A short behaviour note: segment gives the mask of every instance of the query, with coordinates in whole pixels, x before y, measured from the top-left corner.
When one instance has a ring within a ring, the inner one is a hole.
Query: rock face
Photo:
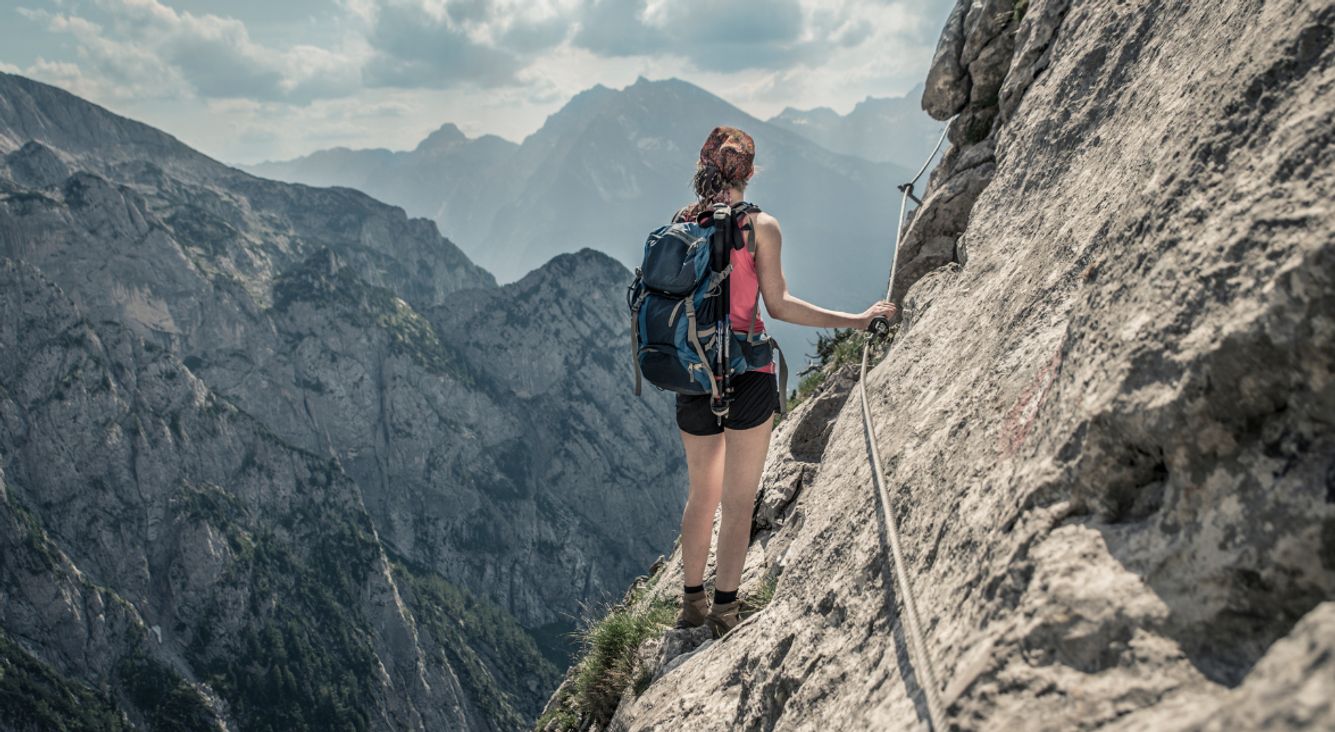
[[[6,462],[3,632],[66,676],[110,685],[128,704],[133,720],[155,728],[210,728],[222,722],[265,729],[281,723],[321,725],[346,717],[356,727],[491,726],[478,703],[507,704],[505,699],[468,699],[451,664],[431,661],[445,653],[439,642],[420,636],[355,488],[334,461],[291,448],[208,389],[172,355],[147,344],[116,323],[92,326],[58,288],[30,267],[6,259],[0,265],[0,308],[2,449]]]
[[[588,250],[566,255],[502,289],[432,225],[349,189],[318,189],[263,180],[218,164],[164,134],[39,83],[0,74],[0,243],[7,336],[0,359],[0,451],[14,541],[60,559],[29,565],[7,552],[0,566],[16,573],[0,610],[0,639],[27,668],[48,668],[69,688],[108,689],[107,707],[159,728],[121,663],[145,659],[181,681],[181,697],[201,700],[200,718],[252,729],[289,729],[344,717],[360,728],[512,728],[535,712],[555,681],[554,660],[582,599],[623,586],[667,546],[681,505],[683,469],[665,398],[631,399],[622,292],[630,273],[609,258]],[[113,637],[88,625],[107,603],[126,608]],[[96,647],[65,639],[65,615],[76,638],[98,638]]]
[[[901,255],[904,320],[890,354],[869,373],[867,386],[909,572],[950,727],[964,729],[1328,729],[1334,726],[1335,583],[1335,225],[1335,4],[1323,1],[1180,3],[962,0],[948,24],[923,103],[940,118],[958,112],[952,149],[936,174]],[[927,714],[897,601],[856,398],[845,402],[835,388],[825,402],[809,400],[784,421],[772,446],[742,594],[777,574],[776,596],[764,610],[621,703],[610,729],[921,729]],[[636,598],[674,600],[682,578],[675,555]]]
[[[922,99],[923,109],[939,120],[954,118],[949,135],[951,146],[932,175],[929,193],[899,247],[896,281],[892,283],[891,300],[900,303],[908,287],[935,268],[967,257],[960,240],[976,200],[995,174],[997,165],[995,125],[1012,115],[1031,82],[1048,66],[1050,45],[1069,8],[1070,0],[1047,0],[1040,2],[1005,0],[958,0],[940,39]]]

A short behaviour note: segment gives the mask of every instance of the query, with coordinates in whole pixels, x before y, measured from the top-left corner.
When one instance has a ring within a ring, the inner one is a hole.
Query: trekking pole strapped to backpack
[[[725,282],[718,296],[717,308],[719,317],[716,325],[721,336],[721,345],[715,358],[714,375],[720,386],[721,395],[711,401],[711,410],[720,424],[730,410],[732,395],[732,385],[730,364],[732,332],[731,325],[731,284],[726,278],[732,273],[731,253],[737,227],[733,226],[733,213],[730,206],[721,203],[715,205],[712,211],[711,256],[711,270],[724,273]]]

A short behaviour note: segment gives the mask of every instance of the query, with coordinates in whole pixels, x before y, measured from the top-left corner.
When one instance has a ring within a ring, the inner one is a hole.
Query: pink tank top
[[[765,333],[764,323],[758,312],[759,306],[758,294],[759,288],[758,275],[753,255],[744,247],[732,251],[731,256],[732,271],[729,276],[731,300],[730,316],[733,330],[744,337],[749,327],[753,325],[755,333]],[[751,371],[763,373],[775,373],[775,364],[771,362],[765,366]],[[678,210],[673,218],[673,222],[682,220],[684,214],[690,206]]]
[[[730,313],[733,330],[739,334],[745,334],[749,327],[754,327],[755,332],[760,333],[765,331],[764,323],[759,313],[759,302],[757,297],[759,289],[758,276],[754,256],[744,247],[732,250],[731,257],[732,271],[729,278],[731,290],[731,306]],[[774,373],[776,365],[772,362],[753,371],[765,373]]]

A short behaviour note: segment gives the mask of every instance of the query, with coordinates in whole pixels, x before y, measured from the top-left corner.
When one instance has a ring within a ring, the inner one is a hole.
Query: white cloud
[[[799,64],[761,74],[730,75],[704,74],[696,77],[705,87],[722,89],[715,84],[731,84],[734,94],[725,96],[760,117],[772,116],[788,105],[803,108],[827,106],[843,113],[868,96],[886,96],[903,93],[923,79],[947,12],[954,3],[950,0],[932,0],[928,2],[870,2],[866,0],[826,0],[809,4],[811,32],[824,34],[830,44],[821,64]]]
[[[366,39],[373,51],[365,67],[365,78],[369,86],[408,88],[499,87],[519,84],[517,73],[544,53],[559,45],[568,34],[574,6],[570,3],[505,0],[390,0],[373,6],[363,0],[348,0],[348,8],[366,24]]]
[[[244,23],[233,18],[178,11],[156,0],[96,0],[97,7],[109,18],[105,26],[80,15],[31,10],[22,11],[28,18],[44,22],[49,30],[71,36],[75,42],[75,52],[85,72],[84,83],[101,87],[99,96],[120,99],[197,95],[204,98],[244,98],[305,103],[313,99],[354,94],[360,87],[360,59],[354,49],[331,50],[301,44],[280,50],[254,43]]]
[[[19,9],[20,14],[54,32],[71,36],[74,40],[77,63],[71,60],[48,60],[41,56],[24,70],[25,74],[63,87],[77,94],[103,100],[164,98],[177,96],[186,88],[182,79],[147,49],[110,40],[100,25],[81,17],[30,9]]]
[[[721,4],[714,0],[339,0],[336,23],[347,29],[344,38],[332,48],[300,43],[279,49],[256,42],[241,19],[176,10],[161,0],[90,0],[104,17],[102,25],[88,18],[71,2],[69,12],[19,11],[74,39],[85,85],[103,85],[103,95],[115,98],[197,96],[204,98],[240,98],[306,104],[313,100],[354,96],[372,88],[428,89],[526,87],[526,97],[544,101],[556,93],[572,94],[592,82],[582,75],[577,89],[553,81],[573,58],[582,69],[590,67],[577,51],[599,62],[598,76],[621,76],[630,64],[654,76],[729,78],[736,84],[782,96],[787,83],[823,99],[845,95],[850,85],[899,86],[908,75],[920,73],[951,0],[739,0]]]
[[[443,122],[454,122],[471,135],[493,133],[519,141],[573,95],[597,83],[622,88],[641,75],[656,79],[675,77],[700,85],[764,119],[787,107],[829,106],[843,113],[864,97],[902,93],[922,78],[951,0],[740,0],[720,4],[693,0],[335,0],[332,13],[303,19],[296,33],[286,3],[283,23],[265,25],[271,15],[249,3],[241,18],[182,10],[174,0],[26,0],[47,9],[22,11],[29,24],[0,10],[0,22],[49,32],[40,57],[17,58],[6,53],[0,29],[0,57],[11,69],[55,84],[166,129],[221,159],[236,160],[289,157],[329,145],[411,147]]]
[[[850,49],[888,48],[881,44],[889,40],[894,48],[922,37],[924,30],[923,18],[943,18],[954,0],[898,1],[872,0],[739,0],[723,3],[712,0],[584,0],[573,43],[602,56],[676,56],[688,60],[696,71],[723,73],[763,70],[780,71],[831,65],[836,55]],[[933,43],[940,27],[929,30]]]

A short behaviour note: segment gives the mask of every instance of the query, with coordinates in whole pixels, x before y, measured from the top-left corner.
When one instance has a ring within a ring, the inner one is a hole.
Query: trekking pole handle
[[[890,328],[890,320],[883,316],[877,316],[872,319],[867,328],[866,332],[870,335],[876,337],[884,337],[888,335]]]

